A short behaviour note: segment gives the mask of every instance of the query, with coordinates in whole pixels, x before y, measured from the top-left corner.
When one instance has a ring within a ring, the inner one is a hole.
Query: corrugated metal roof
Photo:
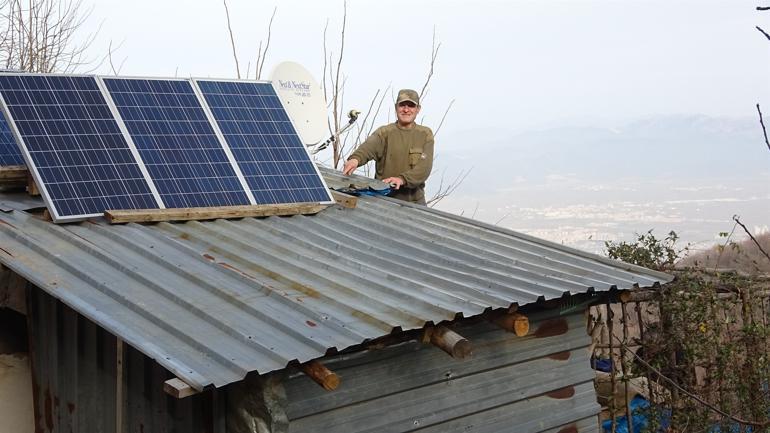
[[[360,197],[355,209],[331,207],[314,216],[251,218],[203,222],[112,225],[100,220],[58,226],[21,211],[0,213],[0,262],[152,358],[197,389],[239,381],[250,371],[268,372],[283,368],[292,360],[306,361],[324,355],[330,349],[341,349],[388,334],[394,329],[420,328],[426,323],[476,315],[491,307],[506,307],[593,289],[644,287],[670,280],[667,275],[618,262],[450,214],[379,197]],[[0,202],[10,196],[0,194]]]
[[[24,192],[4,192],[0,191],[0,211],[5,212],[9,212],[13,210],[27,210],[45,207],[45,204],[40,196],[31,196]]]

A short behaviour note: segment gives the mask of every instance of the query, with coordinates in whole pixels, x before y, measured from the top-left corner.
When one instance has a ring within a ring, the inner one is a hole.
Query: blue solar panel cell
[[[149,186],[103,96],[94,77],[39,75],[0,75],[0,88],[6,107],[22,139],[22,143],[33,164],[32,170],[47,200],[55,220],[62,221],[100,215],[106,210],[159,208],[158,203]]]
[[[241,171],[257,203],[262,204],[311,202],[327,202],[331,200],[328,190],[303,145],[279,99],[270,83],[202,80],[196,80],[197,84]]]
[[[24,165],[25,162],[18,146],[8,124],[3,116],[0,113],[0,166],[7,166]]]
[[[220,143],[189,81],[175,80],[104,78],[105,84],[148,171],[166,207],[171,208],[240,205],[251,204],[232,165]]]

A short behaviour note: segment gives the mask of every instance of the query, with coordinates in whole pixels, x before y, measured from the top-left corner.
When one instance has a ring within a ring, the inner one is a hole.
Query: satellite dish
[[[310,72],[299,63],[287,61],[279,64],[272,71],[270,79],[275,90],[292,121],[303,143],[307,145],[315,144],[325,139],[328,135],[326,104],[321,86],[315,80]]]

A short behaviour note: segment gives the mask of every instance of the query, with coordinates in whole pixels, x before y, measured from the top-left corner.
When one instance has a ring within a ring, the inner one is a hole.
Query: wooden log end
[[[455,332],[443,326],[439,326],[430,331],[430,342],[451,356],[457,359],[463,359],[470,356],[472,353],[472,345],[468,340]]]
[[[464,338],[456,343],[452,349],[451,356],[457,359],[464,359],[472,355],[472,344],[468,340]]]
[[[340,379],[338,375],[331,371],[318,361],[314,360],[301,365],[300,368],[305,374],[318,384],[328,391],[336,390],[340,383]]]
[[[631,301],[632,299],[632,295],[631,291],[627,290],[624,290],[620,292],[618,297],[621,302],[623,303],[627,303]]]
[[[173,378],[164,382],[163,388],[166,393],[178,399],[184,398],[193,395],[200,393],[195,389],[185,382],[178,378]]]
[[[512,314],[503,314],[494,319],[493,322],[502,328],[520,337],[528,335],[530,328],[529,319],[524,315],[520,313],[514,313]]]

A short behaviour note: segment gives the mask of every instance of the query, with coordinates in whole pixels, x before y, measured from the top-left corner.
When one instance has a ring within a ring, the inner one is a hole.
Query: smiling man
[[[419,94],[415,91],[408,88],[399,91],[395,106],[397,122],[379,128],[349,156],[343,168],[343,174],[348,175],[371,160],[375,160],[375,177],[393,186],[392,197],[406,201],[426,205],[424,189],[425,183],[431,172],[433,160],[434,138],[431,129],[415,123],[416,116],[420,111]]]

